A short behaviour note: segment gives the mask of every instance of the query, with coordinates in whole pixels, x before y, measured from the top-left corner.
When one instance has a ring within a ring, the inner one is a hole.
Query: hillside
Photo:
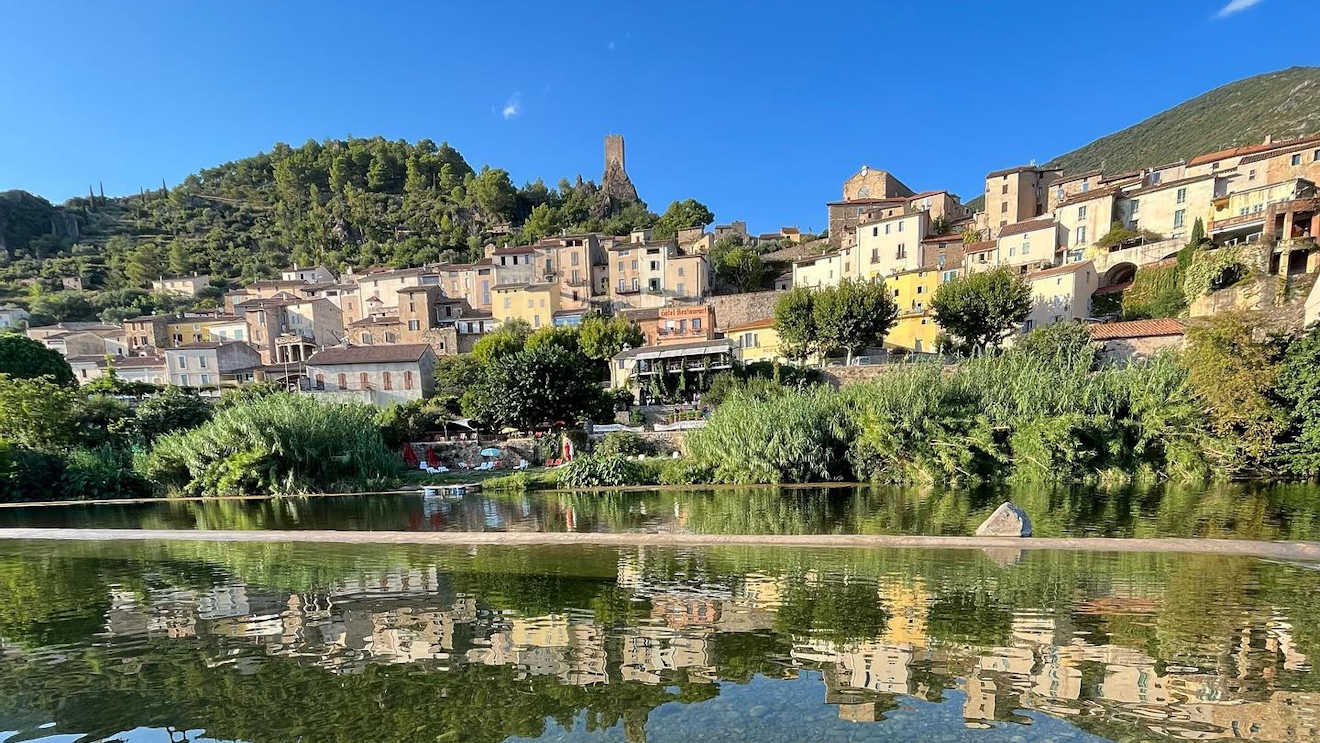
[[[290,263],[321,263],[338,269],[385,264],[400,266],[443,260],[460,261],[477,258],[487,242],[531,240],[565,229],[626,233],[635,227],[656,224],[657,216],[631,194],[620,197],[579,176],[550,187],[539,181],[516,187],[504,169],[485,167],[475,171],[454,147],[425,140],[415,143],[374,139],[310,141],[298,148],[278,144],[269,152],[202,170],[172,188],[164,186],[124,198],[79,197],[57,206],[23,191],[0,192],[0,295],[17,292],[22,278],[80,275],[90,287],[109,289],[141,287],[158,275],[197,272],[247,280],[268,277]]]
[[[1221,86],[1120,131],[1101,138],[1076,150],[1054,158],[1049,164],[1073,172],[1102,167],[1109,172],[1119,172],[1166,163],[1229,147],[1262,142],[1267,135],[1279,139],[1289,139],[1320,131],[1320,67],[1294,67],[1248,78]]]

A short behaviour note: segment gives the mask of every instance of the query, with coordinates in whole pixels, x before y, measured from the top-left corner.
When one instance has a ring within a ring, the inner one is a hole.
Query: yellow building
[[[940,271],[935,269],[917,269],[896,274],[885,279],[885,285],[898,308],[898,317],[894,326],[884,339],[885,347],[919,353],[934,353],[939,329],[930,311],[930,302],[940,282]]]
[[[729,328],[726,332],[726,338],[733,343],[735,358],[746,364],[762,361],[783,362],[788,361],[780,349],[780,343],[778,334],[774,327],[774,318],[764,318]]]
[[[554,313],[559,310],[559,294],[557,284],[501,284],[492,288],[492,317],[502,324],[512,320],[524,320],[534,329],[553,326]]]
[[[167,321],[166,330],[171,346],[177,346],[187,344],[212,342],[211,328],[217,326],[228,326],[241,321],[238,317],[229,315],[220,316],[172,317]]]

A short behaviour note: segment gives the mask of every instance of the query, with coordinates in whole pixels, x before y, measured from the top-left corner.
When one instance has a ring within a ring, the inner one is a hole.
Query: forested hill
[[[1260,143],[1269,135],[1276,139],[1290,139],[1320,131],[1320,67],[1294,67],[1252,77],[1221,86],[1120,131],[1109,135],[1052,160],[1049,165],[1063,167],[1067,173],[1103,167],[1107,172],[1119,172],[1158,165],[1230,147]]]
[[[0,194],[0,283],[35,276],[80,275],[93,286],[112,288],[140,286],[154,276],[198,271],[220,276],[249,279],[269,276],[290,263],[364,267],[378,264],[413,265],[440,260],[465,260],[479,256],[484,243],[535,239],[564,228],[621,233],[657,222],[644,202],[615,199],[581,176],[550,187],[539,181],[516,188],[506,170],[485,167],[476,172],[454,147],[425,140],[413,143],[376,139],[310,141],[296,149],[279,143],[272,151],[198,172],[172,188],[165,186],[123,198],[79,197],[59,206],[18,190]]]

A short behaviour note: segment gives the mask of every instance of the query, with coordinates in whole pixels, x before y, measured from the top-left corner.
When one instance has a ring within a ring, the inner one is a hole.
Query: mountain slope
[[[1072,173],[1102,167],[1108,172],[1118,172],[1162,164],[1230,147],[1258,143],[1272,135],[1276,140],[1294,138],[1320,131],[1320,67],[1293,67],[1284,70],[1255,76],[1221,86],[1120,131],[1101,138],[1078,149],[1055,158],[1049,163]]]

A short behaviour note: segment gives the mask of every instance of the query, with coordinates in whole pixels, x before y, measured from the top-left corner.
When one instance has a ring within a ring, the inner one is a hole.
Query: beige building
[[[311,284],[331,284],[338,283],[338,278],[326,267],[319,265],[307,267],[301,267],[296,264],[281,271],[281,280],[286,281],[296,281]]]
[[[317,349],[337,344],[344,340],[345,330],[342,311],[327,299],[300,299],[285,295],[279,297],[249,300],[239,304],[236,308],[247,324],[248,342],[257,348],[266,364],[296,362],[304,360]]]
[[[559,295],[557,285],[545,283],[535,284],[520,283],[496,285],[493,289],[493,304],[492,315],[501,325],[516,320],[525,321],[533,330],[553,326],[555,314],[559,311]]]
[[[163,385],[168,383],[168,374],[164,357],[160,356],[126,356],[110,358],[103,354],[98,355],[76,356],[67,358],[76,380],[81,386],[108,374],[112,367],[117,377],[124,381]]]
[[[352,346],[329,348],[319,351],[306,361],[311,394],[322,394],[338,399],[355,400],[383,407],[393,404],[428,398],[433,394],[436,356],[428,344],[398,344],[385,346]]]
[[[153,293],[189,297],[195,297],[200,289],[207,287],[210,283],[210,276],[205,274],[195,274],[191,276],[162,278],[152,281],[152,289]]]
[[[996,242],[996,251],[994,261],[996,265],[1012,267],[1024,273],[1053,266],[1059,238],[1059,227],[1053,218],[1044,217],[1032,220],[1010,224],[1001,229]]]
[[[634,236],[628,243],[616,243],[608,248],[609,300],[616,308],[634,308],[662,306],[674,300],[694,300],[704,298],[710,291],[709,267],[705,256],[683,254],[673,240],[655,241],[646,240],[645,236],[634,232]]]
[[[856,241],[857,248],[856,273],[849,273],[852,277],[869,278],[889,275],[918,268],[923,265],[922,242],[926,237],[929,226],[928,212],[922,211],[859,224]]]
[[[1028,274],[1026,278],[1030,284],[1032,295],[1032,309],[1023,325],[1023,332],[1061,322],[1085,320],[1089,313],[1091,298],[1098,286],[1099,279],[1092,261],[1086,260]]]
[[[1073,175],[1063,174],[1048,187],[1046,211],[1052,213],[1061,202],[1072,197],[1098,189],[1104,173],[1098,168]]]
[[[836,247],[841,247],[855,235],[856,227],[865,212],[878,208],[888,207],[902,209],[906,208],[907,199],[915,193],[890,173],[864,166],[845,181],[842,190],[842,200],[827,203],[830,243]]]
[[[816,288],[836,285],[851,269],[851,263],[848,258],[850,249],[841,249],[823,255],[800,259],[793,263],[792,276],[792,288]]]
[[[1055,208],[1054,217],[1059,229],[1058,247],[1067,253],[1070,261],[1082,256],[1085,250],[1101,237],[1108,233],[1117,216],[1116,202],[1119,192],[1115,186],[1081,194],[1063,201]]]
[[[253,371],[262,365],[261,355],[247,343],[235,341],[186,344],[163,350],[169,385],[199,388],[217,388],[227,386],[235,386],[251,379]]]
[[[972,215],[971,211],[964,205],[956,195],[944,190],[933,190],[919,193],[907,198],[907,209],[912,212],[926,212],[932,223],[942,219],[947,225],[968,220]]]
[[[362,274],[353,274],[346,278],[357,284],[361,305],[361,309],[356,316],[351,317],[350,321],[382,312],[389,308],[396,308],[398,304],[398,290],[423,285],[422,277],[425,272],[423,268],[407,268],[404,269],[376,271]]]
[[[1158,183],[1122,193],[1118,208],[1122,220],[1129,229],[1149,230],[1169,239],[1186,239],[1190,234],[1196,218],[1202,219],[1204,225],[1208,225],[1212,214],[1211,205],[1219,178],[1211,174]]]
[[[1048,203],[1048,190],[1061,176],[1061,169],[1029,165],[990,172],[986,177],[985,204],[986,224],[994,236],[1006,225],[1039,217],[1046,212]]]
[[[1261,239],[1266,230],[1267,220],[1273,217],[1272,207],[1293,201],[1313,197],[1316,192],[1315,185],[1309,180],[1293,179],[1215,195],[1213,200],[1210,219],[1207,223],[1207,233],[1220,243],[1254,242]]]

